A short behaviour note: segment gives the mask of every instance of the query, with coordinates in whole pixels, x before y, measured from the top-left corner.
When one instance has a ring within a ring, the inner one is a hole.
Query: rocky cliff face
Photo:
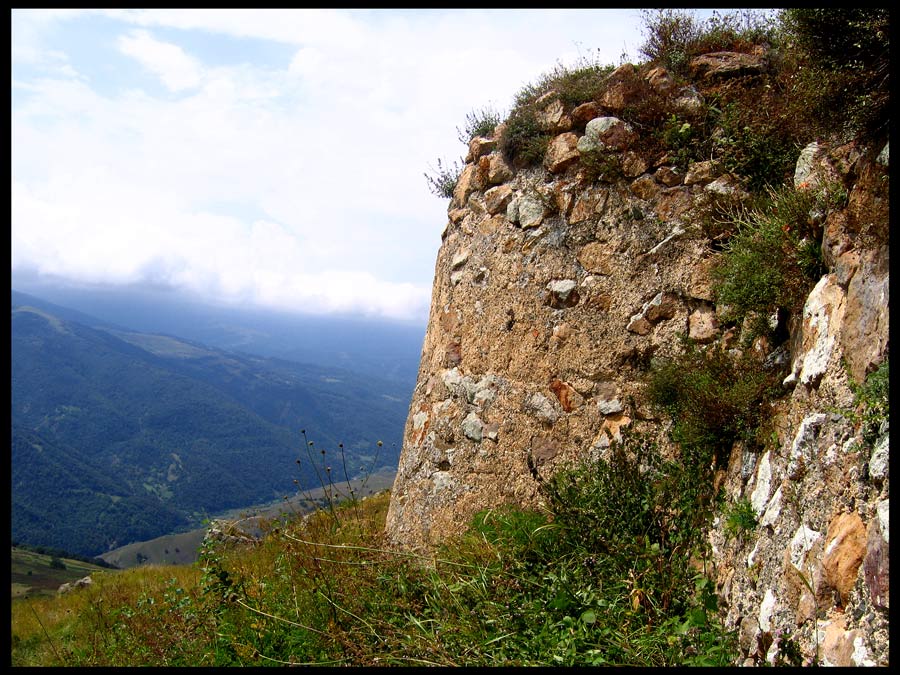
[[[542,128],[553,135],[541,166],[517,169],[506,162],[497,145],[503,128],[492,138],[474,138],[453,196],[436,265],[430,318],[388,517],[387,535],[402,547],[426,549],[466,528],[475,512],[505,503],[538,506],[541,480],[560,467],[599,454],[622,439],[622,429],[642,429],[668,444],[665,421],[645,401],[646,374],[652,359],[677,354],[684,334],[708,348],[739,349],[740,326],[728,326],[712,292],[711,271],[722,254],[700,226],[716,199],[743,200],[740,176],[727,174],[717,161],[695,162],[682,171],[665,155],[643,152],[639,131],[618,116],[643,87],[685,111],[703,103],[701,90],[675,87],[666,71],[627,65],[612,73],[608,90],[599,100],[568,111],[552,92],[540,101]],[[885,423],[873,444],[845,411],[855,403],[849,380],[861,381],[888,355],[888,150],[851,143],[835,147],[821,141],[805,147],[797,163],[795,189],[810,189],[830,179],[845,187],[850,197],[843,206],[809,216],[821,227],[822,251],[827,270],[809,294],[801,315],[784,320],[785,342],[758,340],[752,345],[763,363],[785,363],[787,373],[775,415],[775,434],[761,455],[735,444],[731,458],[715,479],[729,500],[748,499],[758,519],[754,531],[727,538],[719,517],[709,531],[717,583],[728,625],[739,628],[741,650],[748,663],[760,663],[795,645],[821,663],[869,665],[888,663],[889,431]],[[719,56],[697,65],[701,76],[738,60]],[[591,171],[584,158],[601,148],[607,165]]]

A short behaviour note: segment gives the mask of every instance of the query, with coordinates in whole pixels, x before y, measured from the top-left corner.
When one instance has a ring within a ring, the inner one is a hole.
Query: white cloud
[[[182,50],[179,46],[154,39],[148,32],[141,30],[134,30],[129,35],[120,37],[118,41],[119,49],[125,54],[135,59],[148,70],[158,76],[169,90],[175,92],[197,87],[201,81],[202,69],[198,63]]]
[[[96,86],[115,61],[85,71],[80,79],[23,79],[15,84],[21,94],[13,104],[13,267],[78,279],[122,283],[145,280],[178,286],[219,298],[319,311],[352,310],[425,319],[435,259],[448,203],[430,195],[422,173],[440,157],[451,161],[466,152],[455,136],[468,111],[490,104],[506,109],[518,89],[552,67],[558,56],[577,55],[574,40],[607,40],[618,58],[625,29],[610,14],[512,11],[156,10],[103,11],[131,26],[110,42],[180,97],[154,97],[139,79],[118,90]],[[297,47],[281,62],[255,62],[249,45],[234,65],[222,65],[192,43],[193,30],[276,41]],[[46,39],[33,41],[47,53],[55,46]]]

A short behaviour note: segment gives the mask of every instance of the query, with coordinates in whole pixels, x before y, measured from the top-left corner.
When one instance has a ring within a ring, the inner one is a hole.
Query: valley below
[[[353,362],[367,358],[384,376],[340,367],[327,359],[311,363],[222,348],[168,333],[148,332],[53,303],[13,290],[11,321],[12,361],[12,537],[24,544],[57,548],[84,556],[98,556],[118,566],[192,562],[208,522],[228,518],[272,518],[280,508],[301,508],[301,493],[309,498],[302,508],[312,508],[326,498],[324,487],[349,483],[357,490],[383,490],[393,482],[418,354],[401,357],[381,348],[386,340],[375,325],[356,337]]]

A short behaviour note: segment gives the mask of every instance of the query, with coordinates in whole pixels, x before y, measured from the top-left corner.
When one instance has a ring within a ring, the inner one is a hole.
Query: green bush
[[[859,133],[877,135],[886,131],[890,117],[890,11],[886,8],[795,8],[782,10],[779,16],[782,29],[789,40],[793,41],[800,60],[797,76],[798,92],[805,101],[809,115],[820,120],[820,128],[829,133],[842,128],[850,134]]]
[[[889,420],[889,360],[886,356],[876,370],[868,374],[865,380],[861,385],[851,384],[855,397],[856,407],[861,412],[852,414],[851,418],[860,423],[864,440],[871,445],[877,438],[882,423]]]
[[[466,115],[466,121],[463,129],[457,128],[458,140],[467,146],[475,137],[488,137],[492,136],[496,127],[501,121],[500,114],[491,107],[486,107],[471,112]]]
[[[712,514],[712,478],[709,464],[688,453],[674,461],[665,461],[654,442],[635,434],[626,434],[624,443],[613,446],[609,456],[557,473],[542,488],[551,512],[553,536],[539,565],[554,565],[555,578],[581,579],[581,583],[549,597],[573,617],[590,618],[590,627],[603,641],[596,646],[605,659],[594,663],[639,663],[632,660],[637,650],[656,657],[640,662],[646,665],[690,664],[688,654],[697,649],[696,665],[728,664],[733,657],[734,639],[715,620],[717,601],[708,579],[697,575],[691,560],[707,555],[702,533]],[[623,625],[636,623],[643,635],[618,641]]]
[[[653,63],[659,63],[675,74],[686,75],[690,54],[690,47],[701,36],[701,25],[693,13],[686,10],[666,8],[668,9],[642,9],[642,16],[645,40],[639,48],[639,53]]]
[[[751,105],[745,94],[744,100],[728,103],[723,106],[718,122],[723,132],[717,141],[718,151],[727,170],[744,178],[748,189],[753,192],[763,192],[768,186],[781,186],[792,176],[800,149],[790,127],[785,125],[779,114],[772,117],[761,115],[758,106]]]
[[[567,109],[571,109],[581,104],[599,99],[604,90],[606,78],[613,68],[611,65],[605,65],[593,64],[570,70],[565,70],[558,75],[553,83],[553,87],[557,92],[561,102]]]
[[[717,51],[749,51],[754,45],[774,42],[777,36],[775,23],[772,17],[761,11],[745,9],[722,14],[716,12],[706,21],[699,21],[691,10],[665,8],[667,9],[642,9],[643,30],[645,39],[638,52],[653,63],[661,64],[676,75],[687,76],[691,58],[702,54]]]
[[[442,163],[441,159],[437,159],[437,169],[431,169],[432,173],[424,173],[425,178],[431,192],[437,196],[443,198],[452,198],[456,186],[463,167],[461,163],[454,161],[453,165],[445,167]]]
[[[687,170],[689,164],[693,162],[702,161],[709,156],[709,133],[705,119],[690,120],[671,112],[665,119],[662,124],[657,126],[655,133],[659,138],[660,143],[667,153],[671,164],[683,172]]]
[[[690,52],[695,55],[720,51],[748,52],[758,45],[779,46],[780,38],[776,17],[766,11],[751,9],[740,9],[721,14],[717,11],[703,23],[698,37],[690,46]]]
[[[541,97],[551,91],[555,92],[564,106],[570,109],[583,103],[595,100],[603,93],[607,75],[615,68],[610,64],[603,64],[596,60],[581,58],[572,68],[557,63],[552,70],[541,75],[535,83],[527,84],[518,91],[514,100],[514,110],[528,107]]]
[[[782,373],[761,367],[756,357],[748,353],[734,356],[718,348],[702,349],[689,340],[684,340],[682,352],[678,356],[657,361],[651,371],[646,392],[652,406],[669,414],[673,422],[672,437],[688,456],[697,456],[699,464],[715,459],[719,464],[726,460],[735,441],[742,440],[752,445],[759,444],[760,431],[770,415],[769,403],[778,393]]]
[[[583,154],[579,157],[582,171],[582,179],[587,185],[599,181],[612,183],[624,177],[619,153],[597,149]]]
[[[752,505],[748,499],[741,499],[736,501],[724,511],[725,520],[724,531],[730,537],[741,536],[745,533],[752,531],[757,525],[756,513]]]
[[[511,164],[520,168],[537,164],[542,161],[550,140],[552,136],[542,128],[536,111],[531,107],[515,108],[507,120],[505,128],[500,141],[500,148],[505,159]]]
[[[816,204],[821,202],[823,192],[788,188],[769,190],[767,196],[753,208],[736,215],[736,233],[726,245],[721,261],[713,270],[713,291],[717,303],[729,306],[725,319],[739,322],[747,318],[760,317],[747,339],[767,332],[762,322],[780,308],[794,314],[801,310],[807,293],[823,272],[819,240],[809,225],[809,213]]]

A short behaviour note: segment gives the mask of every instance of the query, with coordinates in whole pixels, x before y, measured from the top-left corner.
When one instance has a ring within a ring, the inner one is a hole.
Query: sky
[[[69,284],[145,286],[172,289],[214,302],[307,313],[337,313],[426,322],[436,259],[449,202],[432,194],[423,174],[466,155],[457,133],[471,112],[488,108],[507,114],[517,92],[559,63],[569,67],[586,59],[604,64],[636,62],[643,37],[640,10],[382,10],[244,9],[52,10],[12,9],[12,61],[11,254],[13,286],[18,274]]]

